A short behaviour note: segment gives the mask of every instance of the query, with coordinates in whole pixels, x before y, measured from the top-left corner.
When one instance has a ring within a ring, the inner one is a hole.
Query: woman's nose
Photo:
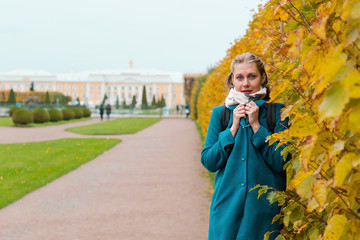
[[[243,84],[245,86],[249,86],[249,82],[247,78],[245,78]]]

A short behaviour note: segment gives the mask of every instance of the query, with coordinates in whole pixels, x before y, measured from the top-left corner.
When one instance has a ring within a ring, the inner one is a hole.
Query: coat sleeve
[[[215,172],[225,166],[234,144],[234,139],[231,133],[229,128],[227,128],[223,131],[221,131],[220,114],[221,116],[221,106],[219,107],[215,107],[212,112],[205,141],[204,147],[201,153],[201,162],[204,166],[206,168],[211,172]]]
[[[276,142],[270,146],[266,141],[267,136],[272,134],[265,126],[261,125],[256,133],[252,137],[252,143],[255,148],[257,148],[262,155],[263,158],[270,168],[277,172],[282,172],[285,162],[281,156],[281,152],[287,145],[283,145],[276,149],[278,142]],[[281,122],[281,115],[280,110],[285,106],[281,104],[276,104],[276,123],[275,127],[274,132],[280,132],[288,128],[288,118]]]

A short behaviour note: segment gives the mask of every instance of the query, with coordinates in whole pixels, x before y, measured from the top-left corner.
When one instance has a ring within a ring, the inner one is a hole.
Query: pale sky
[[[202,73],[212,66],[216,65],[226,55],[226,51],[233,44],[234,40],[244,35],[254,13],[258,8],[258,4],[264,4],[266,0],[88,0],[0,0],[0,72],[22,69],[44,70],[53,73],[61,73],[99,70],[108,68],[121,69],[129,69],[129,61],[133,60],[133,69],[153,69],[165,71],[174,71],[186,73]]]

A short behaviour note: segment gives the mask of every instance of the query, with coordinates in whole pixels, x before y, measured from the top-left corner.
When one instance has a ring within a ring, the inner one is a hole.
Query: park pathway
[[[186,119],[165,119],[134,135],[118,136],[113,136],[124,141],[93,160],[70,173],[29,194],[22,199],[0,210],[0,240],[7,240],[53,240],[115,240],[130,239],[143,240],[181,239],[192,240],[207,239],[208,212],[209,206],[208,191],[209,187],[208,180],[202,176],[203,169],[200,163],[200,141],[193,121]],[[36,136],[33,135],[33,141],[37,141],[65,137],[84,137],[80,135],[61,131],[66,126],[51,126],[53,127],[36,128]],[[31,129],[21,129],[23,133],[16,132],[17,138],[9,137],[7,142],[19,142],[18,137],[25,141],[31,141]],[[6,143],[3,133],[9,134],[19,129],[10,129],[0,128],[0,143]],[[86,123],[97,122],[92,120]]]

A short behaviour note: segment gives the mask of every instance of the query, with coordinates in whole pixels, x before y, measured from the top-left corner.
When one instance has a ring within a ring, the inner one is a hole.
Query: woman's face
[[[247,94],[255,93],[261,89],[261,84],[263,84],[265,80],[265,77],[261,77],[260,73],[255,63],[248,63],[245,62],[235,65],[233,73],[233,81],[234,89],[239,92],[241,92]]]

